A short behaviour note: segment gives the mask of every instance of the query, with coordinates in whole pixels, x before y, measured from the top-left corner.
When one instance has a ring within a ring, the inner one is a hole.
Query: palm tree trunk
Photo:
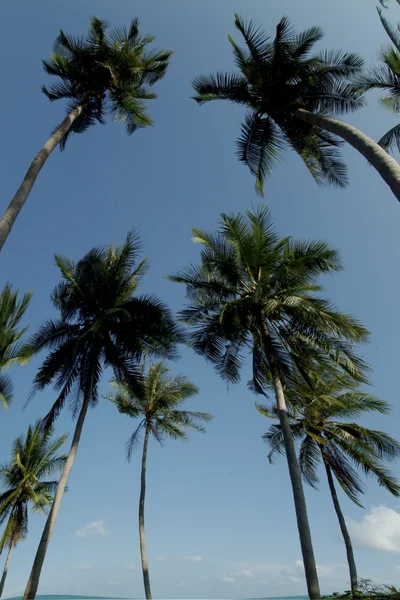
[[[268,357],[272,373],[279,418],[283,436],[287,461],[293,494],[298,529],[309,599],[314,600],[319,600],[321,597],[318,576],[314,554],[309,522],[301,475],[299,467],[287,412],[286,403],[282,383],[277,369],[275,353],[270,337],[267,325],[262,323],[263,337],[264,354]]]
[[[338,136],[347,142],[354,148],[360,152],[377,171],[390,188],[396,198],[400,201],[400,166],[396,160],[392,157],[380,146],[373,140],[355,127],[337,119],[319,114],[312,113],[304,109],[298,109],[294,110],[294,115],[306,122],[325,130]]]
[[[140,547],[143,577],[146,599],[151,600],[152,598],[146,549],[144,512],[145,506],[146,482],[146,467],[148,443],[150,431],[147,425],[146,429],[143,446],[141,477],[141,485],[139,507],[139,531]]]
[[[334,483],[331,470],[324,458],[324,463],[327,475],[331,496],[338,519],[341,531],[345,544],[349,569],[350,577],[351,589],[353,597],[357,594],[358,584],[357,572],[351,539],[345,521],[339,502]]]
[[[10,545],[9,549],[4,568],[2,576],[0,583],[0,597],[1,599],[3,593],[4,587],[8,572],[9,564],[11,557],[12,552],[14,548],[14,544],[13,541]]]
[[[48,157],[71,127],[74,122],[81,113],[84,105],[80,105],[70,112],[50,138],[46,142],[34,159],[29,168],[21,184],[0,221],[0,252],[19,214],[27,199],[41,169],[44,165]]]
[[[73,466],[82,432],[83,426],[89,405],[90,397],[84,399],[75,429],[73,438],[68,456],[58,484],[51,510],[48,516],[36,554],[28,582],[24,593],[23,600],[33,600],[36,595],[39,583],[41,572],[54,526],[58,515],[65,490],[69,474]]]

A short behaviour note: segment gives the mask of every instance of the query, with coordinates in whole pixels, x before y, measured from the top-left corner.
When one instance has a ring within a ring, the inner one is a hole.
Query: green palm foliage
[[[7,546],[9,550],[9,557],[17,544],[26,538],[28,532],[29,508],[35,513],[46,514],[50,508],[57,485],[57,480],[49,478],[55,473],[62,470],[66,457],[58,453],[66,439],[66,434],[52,440],[52,430],[44,430],[39,422],[34,426],[29,426],[25,436],[19,436],[13,443],[10,461],[0,467],[0,479],[5,490],[0,495],[0,524],[6,524],[0,540],[0,554]],[[8,560],[7,567],[4,572],[0,585],[0,597],[3,591],[8,568]]]
[[[382,461],[390,461],[400,456],[400,444],[390,436],[383,432],[367,428],[352,419],[358,419],[368,412],[389,413],[390,408],[387,403],[357,388],[357,384],[349,378],[320,372],[310,374],[307,383],[297,376],[291,388],[285,391],[286,398],[290,407],[289,417],[291,421],[291,428],[294,439],[300,443],[299,462],[304,480],[315,489],[319,485],[318,466],[322,463],[328,465],[340,486],[349,498],[361,507],[360,495],[366,491],[357,470],[365,475],[375,478],[378,484],[396,496],[400,496],[400,486],[397,480],[384,465]],[[275,455],[284,453],[284,443],[280,425],[275,423],[263,437],[270,446],[269,458],[272,462]],[[277,418],[276,409],[258,405],[258,410],[266,416],[272,416]]]
[[[0,402],[6,409],[12,400],[13,386],[11,378],[3,372],[12,364],[16,362],[23,362],[21,351],[21,338],[27,332],[27,327],[20,329],[20,323],[29,305],[31,298],[31,294],[27,293],[19,300],[17,292],[13,292],[11,285],[7,283],[0,293]]]
[[[383,107],[397,115],[400,113],[400,25],[393,27],[386,18],[382,10],[378,8],[379,17],[384,28],[392,44],[381,48],[380,55],[380,64],[373,67],[364,74],[358,78],[360,89],[365,90],[376,89],[386,94],[380,100]],[[387,151],[394,150],[395,148],[400,149],[400,124],[393,127],[382,136],[378,143]]]
[[[248,111],[241,127],[241,134],[237,142],[237,154],[240,161],[247,165],[256,179],[256,189],[262,193],[264,180],[270,175],[286,147],[293,149],[302,159],[316,181],[321,184],[347,185],[346,167],[341,158],[338,149],[342,142],[339,138],[318,126],[302,121],[298,109],[325,115],[340,114],[355,110],[363,105],[362,93],[349,83],[350,78],[359,73],[363,65],[362,59],[356,54],[336,51],[311,54],[313,47],[324,35],[318,26],[296,34],[286,16],[278,23],[274,40],[267,37],[252,21],[246,22],[239,16],[235,14],[235,26],[243,37],[246,47],[242,48],[229,36],[237,72],[197,77],[192,84],[196,92],[195,100],[201,104],[213,100],[227,100],[245,107]]]
[[[193,240],[202,246],[200,265],[190,265],[169,279],[185,284],[190,305],[181,313],[181,318],[190,328],[190,345],[209,362],[223,378],[233,382],[239,381],[246,353],[250,353],[252,360],[252,377],[251,386],[256,392],[263,393],[269,384],[273,384],[282,425],[286,428],[287,436],[285,440],[292,483],[297,517],[310,598],[319,598],[319,588],[303,491],[293,443],[288,426],[283,386],[289,384],[295,372],[306,373],[311,360],[316,360],[322,364],[331,364],[331,360],[353,375],[362,376],[366,365],[354,354],[353,343],[366,340],[367,330],[353,318],[337,311],[330,302],[321,296],[321,289],[317,282],[321,276],[341,269],[338,253],[325,242],[301,242],[278,237],[267,208],[261,206],[257,210],[234,216],[221,215],[218,232],[213,233],[193,229]]]
[[[147,448],[150,435],[161,445],[166,438],[182,440],[188,440],[186,430],[205,431],[201,423],[210,421],[213,417],[208,413],[188,411],[180,408],[183,402],[197,394],[199,389],[184,376],[180,375],[173,378],[169,376],[169,370],[162,362],[150,365],[145,378],[143,387],[138,393],[136,384],[132,385],[128,382],[114,381],[113,385],[116,389],[115,393],[110,396],[111,401],[115,404],[120,412],[139,420],[139,424],[134,431],[127,444],[127,456],[129,460],[142,435],[144,435],[142,460],[141,487],[139,506],[139,534],[143,576],[146,598],[148,600],[152,599],[145,540],[144,517],[144,511],[146,483]]]
[[[147,101],[157,97],[149,88],[163,77],[167,69],[172,50],[151,50],[147,48],[155,38],[151,35],[142,35],[139,30],[139,20],[134,18],[128,28],[124,27],[115,28],[108,34],[108,23],[93,16],[90,21],[88,34],[85,38],[66,34],[61,30],[54,47],[54,51],[50,59],[42,62],[47,74],[57,77],[58,81],[49,87],[43,86],[42,90],[50,100],[68,99],[67,114],[82,105],[83,110],[61,141],[61,149],[65,146],[66,139],[70,133],[82,133],[97,122],[103,124],[107,113],[111,113],[116,121],[125,123],[127,132],[130,136],[137,128],[149,126],[153,124],[147,110]]]
[[[345,544],[349,568],[352,593],[356,595],[359,589],[355,559],[351,540],[336,491],[332,474],[343,490],[352,501],[360,505],[360,495],[366,490],[358,473],[375,478],[378,483],[396,497],[400,495],[400,484],[383,463],[392,460],[400,456],[400,444],[384,432],[367,428],[355,421],[368,412],[377,412],[388,415],[389,408],[388,404],[359,389],[355,381],[338,372],[320,369],[314,365],[313,370],[308,374],[307,383],[299,376],[295,377],[290,388],[286,390],[286,397],[290,407],[289,418],[292,437],[299,445],[298,459],[302,475],[305,481],[315,489],[319,485],[318,469],[321,463],[325,469],[333,502]],[[270,447],[269,459],[272,463],[274,456],[286,453],[283,431],[280,424],[274,424],[263,437]],[[267,417],[279,417],[275,407],[269,408],[257,404],[258,410]]]
[[[96,405],[100,399],[99,384],[104,368],[112,368],[115,378],[129,381],[140,389],[142,385],[141,361],[144,356],[153,355],[164,358],[174,358],[176,345],[181,339],[180,332],[165,304],[151,294],[138,294],[139,283],[149,267],[146,260],[139,261],[141,246],[138,236],[130,233],[120,247],[98,247],[91,250],[77,263],[66,257],[56,256],[55,262],[61,272],[62,280],[54,290],[52,300],[60,315],[59,319],[50,319],[42,324],[28,342],[25,351],[28,356],[44,350],[48,353],[34,380],[33,394],[52,384],[57,393],[55,403],[44,420],[45,427],[51,426],[69,398],[73,413],[78,418],[69,454],[55,497],[53,507],[45,526],[25,593],[25,598],[34,598],[39,584],[41,570],[70,471],[73,466],[88,408]]]

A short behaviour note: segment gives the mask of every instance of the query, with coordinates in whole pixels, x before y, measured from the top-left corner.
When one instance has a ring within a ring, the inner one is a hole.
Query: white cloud
[[[134,564],[128,564],[128,565],[123,566],[124,570],[131,571],[136,570],[136,565]]]
[[[400,553],[400,512],[386,506],[376,506],[371,508],[370,512],[364,516],[361,522],[348,519],[347,523],[350,535],[356,545],[387,552]]]
[[[221,577],[220,581],[224,583],[232,584],[236,582],[236,578],[232,576],[229,576],[225,574]]]
[[[75,535],[79,538],[83,538],[91,536],[98,536],[103,537],[108,535],[109,533],[106,528],[104,519],[99,521],[87,524],[81,529],[77,530]]]
[[[229,572],[229,576],[236,578],[237,577],[249,578],[253,578],[254,576],[254,574],[248,569],[242,568],[230,573]]]
[[[339,570],[348,568],[343,564],[322,564],[317,566],[317,571],[320,578],[323,579],[329,578],[335,573]],[[304,565],[302,560],[296,560],[296,569],[302,573],[304,572]]]
[[[82,571],[91,570],[93,567],[92,563],[88,561],[80,564],[74,565],[73,564],[73,569]]]
[[[199,555],[188,555],[190,556],[186,556],[181,559],[185,562],[194,563],[198,563],[203,561],[202,557]]]
[[[161,561],[163,562],[168,560],[169,558],[169,557],[162,555],[157,555],[155,558],[156,560]]]

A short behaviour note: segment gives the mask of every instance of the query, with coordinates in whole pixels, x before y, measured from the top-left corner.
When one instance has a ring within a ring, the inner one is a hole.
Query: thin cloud
[[[92,563],[88,561],[85,562],[80,564],[74,565],[71,567],[75,570],[77,570],[84,571],[91,570],[93,567]]]
[[[162,555],[158,555],[154,558],[157,560],[163,562],[169,560],[169,557]]]
[[[221,578],[220,580],[222,583],[233,584],[236,582],[236,578],[235,577],[224,574]]]
[[[102,537],[109,535],[109,533],[105,525],[105,520],[99,520],[101,521],[94,522],[87,524],[82,528],[76,531],[75,535],[79,538],[91,537],[95,536]]]
[[[203,558],[199,555],[190,555],[182,558],[182,559],[184,562],[195,563],[199,563],[203,561]]]

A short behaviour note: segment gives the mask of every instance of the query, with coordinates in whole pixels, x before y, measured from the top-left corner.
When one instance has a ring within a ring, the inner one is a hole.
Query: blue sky
[[[48,57],[59,28],[83,34],[92,13],[118,26],[138,15],[144,32],[155,32],[158,46],[176,50],[166,77],[157,87],[158,99],[150,104],[156,126],[127,138],[122,126],[111,123],[71,139],[65,152],[51,156],[0,257],[2,282],[9,280],[18,288],[35,292],[27,318],[32,330],[52,311],[48,295],[59,279],[51,257],[56,252],[78,258],[95,244],[120,243],[129,229],[138,228],[152,266],[142,289],[155,292],[178,311],[184,300],[184,289],[162,278],[198,257],[198,248],[190,242],[190,227],[214,228],[220,212],[239,211],[258,201],[251,176],[233,155],[242,111],[223,102],[199,108],[191,99],[190,80],[197,74],[233,68],[227,33],[233,31],[233,12],[252,18],[270,32],[283,14],[289,15],[298,30],[319,23],[327,34],[320,47],[358,51],[371,64],[386,37],[377,18],[374,0],[339,0],[329,3],[312,0],[220,0],[118,1],[92,0],[55,3],[50,0],[20,4],[4,0],[1,7],[3,92],[0,98],[3,155],[1,209],[6,207],[32,158],[65,111],[60,103],[51,105],[39,90],[45,79],[39,59]],[[147,539],[154,597],[175,598],[227,598],[303,594],[305,590],[290,487],[284,461],[270,467],[260,437],[268,424],[254,409],[254,399],[244,384],[228,388],[200,358],[185,349],[174,371],[184,373],[202,389],[189,406],[215,415],[206,435],[192,435],[189,443],[168,442],[163,449],[151,444],[148,467]],[[398,436],[399,422],[398,344],[400,325],[398,316],[400,207],[373,169],[351,149],[344,149],[352,182],[347,190],[318,189],[298,157],[289,152],[266,186],[265,198],[282,235],[326,239],[341,251],[346,271],[324,282],[331,298],[343,309],[359,317],[373,333],[364,354],[373,367],[374,393],[394,404],[393,416],[365,418],[365,423]],[[137,524],[139,455],[128,465],[124,458],[124,444],[134,425],[104,401],[89,417],[42,575],[40,593],[100,594],[106,596],[142,596]],[[364,512],[342,497],[343,508],[354,536],[360,575],[400,585],[400,504],[370,482]],[[319,493],[306,489],[316,555],[324,593],[345,587],[347,580],[344,549],[324,480]],[[7,414],[1,413],[0,457],[6,460],[13,438],[25,430],[28,423],[45,414],[54,397],[51,390],[36,397],[26,410],[22,410],[38,361],[26,367],[12,370],[16,388],[15,402]],[[29,537],[15,552],[8,576],[6,595],[19,595],[24,588],[44,521],[32,516]],[[396,121],[370,96],[367,107],[349,119],[375,139]],[[58,420],[58,432],[71,432],[74,425],[67,410]],[[394,1],[388,15],[400,21],[400,9]]]

